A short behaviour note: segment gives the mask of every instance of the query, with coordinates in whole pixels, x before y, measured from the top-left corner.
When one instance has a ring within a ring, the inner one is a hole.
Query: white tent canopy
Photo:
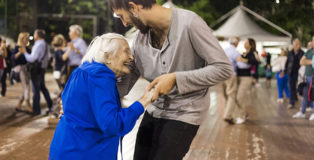
[[[251,37],[260,42],[283,42],[290,43],[291,39],[291,34],[261,16],[250,10],[242,5],[241,5],[234,9],[218,20],[216,24],[219,23],[231,15],[232,15],[226,22],[215,31],[213,33],[215,36],[220,37],[228,38],[232,36],[237,36],[243,39]],[[249,18],[245,12],[247,12],[259,19],[275,28],[281,32],[287,36],[278,36],[270,33],[264,30],[260,27],[253,21]]]

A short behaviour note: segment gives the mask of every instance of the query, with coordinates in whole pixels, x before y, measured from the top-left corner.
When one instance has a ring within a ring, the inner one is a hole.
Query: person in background
[[[303,89],[302,103],[301,106],[300,111],[293,115],[293,118],[305,118],[305,115],[306,109],[309,105],[313,109],[314,102],[313,104],[313,101],[309,101],[308,96],[308,91],[314,75],[314,70],[312,66],[312,59],[314,55],[313,47],[307,51],[301,59],[300,61],[300,65],[302,65],[306,66],[305,71],[306,81],[306,85]],[[312,109],[312,111],[313,112],[309,119],[310,120],[314,120],[314,110]],[[314,37],[312,40],[312,43],[314,43]]]
[[[5,97],[7,86],[6,82],[7,78],[7,76],[10,72],[12,67],[11,59],[10,58],[12,53],[8,46],[7,47],[6,42],[3,38],[2,41],[0,40],[1,45],[2,43],[3,50],[6,50],[6,57],[2,57],[4,58],[5,68],[2,75],[0,81],[1,79],[1,87],[2,85],[1,96],[4,97]]]
[[[253,78],[251,74],[252,67],[258,65],[259,62],[256,57],[257,57],[256,44],[255,40],[251,38],[249,38],[245,41],[244,45],[246,52],[242,54],[242,56],[237,58],[237,66],[238,86],[237,97],[236,99],[240,108],[243,110],[242,112],[236,120],[236,124],[241,124],[245,122],[248,116],[247,112],[245,111],[248,104],[247,104],[250,91],[252,86]]]
[[[287,60],[286,62],[284,71],[279,74],[280,78],[284,77],[285,74],[289,75],[288,76],[289,81],[290,99],[289,103],[288,108],[293,108],[296,100],[297,100],[297,90],[296,88],[298,76],[298,72],[300,67],[300,61],[302,56],[303,58],[304,53],[300,47],[300,41],[299,39],[295,39],[293,42],[293,48],[292,50],[288,52]]]
[[[55,79],[57,83],[60,90],[62,91],[65,85],[64,81],[61,80],[62,75],[66,74],[66,63],[67,62],[63,61],[62,56],[63,56],[66,45],[66,41],[63,35],[59,34],[53,38],[52,45],[54,48],[54,69],[53,76]]]
[[[21,108],[24,100],[26,104],[26,108],[25,111],[30,112],[34,111],[33,110],[30,103],[31,81],[30,73],[28,71],[26,66],[27,62],[25,58],[25,55],[21,52],[20,52],[19,48],[25,48],[27,53],[25,54],[31,53],[31,49],[28,47],[29,43],[29,33],[27,32],[21,32],[18,37],[17,44],[17,45],[13,50],[12,55],[11,57],[15,72],[19,73],[20,78],[22,86],[23,89],[17,106],[16,107],[16,111],[23,111],[25,110]]]
[[[234,119],[235,121],[234,114],[236,112],[243,112],[242,109],[243,108],[240,108],[236,101],[236,95],[238,87],[237,78],[237,71],[236,73],[237,67],[237,63],[236,59],[239,57],[241,57],[241,55],[236,49],[240,40],[240,38],[236,37],[232,37],[229,39],[230,45],[230,46],[224,50],[232,65],[234,70],[234,75],[229,79],[223,82],[223,86],[226,97],[226,101],[227,99],[224,115],[224,119],[227,123],[232,124],[234,124]]]
[[[270,64],[267,64],[265,68],[265,72],[266,82],[265,83],[267,88],[270,88],[271,86],[272,71],[271,66]]]
[[[69,78],[71,74],[81,63],[81,61],[86,52],[87,48],[85,41],[82,38],[83,34],[83,30],[81,26],[77,25],[71,25],[69,28],[69,36],[71,40],[72,41],[68,43],[68,46],[65,53],[64,53],[62,57],[63,61],[68,61],[67,68],[68,66],[67,73],[67,79]]]
[[[48,105],[48,110],[46,113],[47,115],[52,112],[52,107],[53,103],[50,97],[49,91],[46,87],[45,82],[45,72],[48,65],[49,57],[49,51],[48,53],[49,48],[44,39],[45,37],[45,31],[41,29],[36,29],[34,32],[34,37],[35,43],[30,54],[26,52],[26,51],[25,47],[21,47],[20,46],[19,51],[24,54],[26,61],[29,63],[39,62],[40,64],[39,68],[37,70],[36,68],[36,73],[32,73],[30,70],[31,74],[31,79],[33,90],[33,110],[32,115],[37,115],[41,114],[40,101],[40,91],[42,91]]]
[[[282,103],[284,102],[283,95],[283,91],[285,91],[286,98],[290,99],[290,93],[288,85],[288,75],[286,74],[285,73],[283,77],[278,76],[284,71],[286,60],[287,62],[287,51],[283,49],[280,54],[278,58],[276,58],[273,62],[272,72],[277,72],[276,75],[277,85],[278,93],[278,97],[277,102]]]
[[[63,56],[66,45],[66,41],[63,35],[61,34],[55,35],[52,41],[52,45],[54,48],[54,56],[53,60],[54,64],[54,69],[53,76],[57,83],[59,88],[59,92],[57,98],[53,101],[55,101],[54,104],[53,118],[58,118],[60,111],[62,110],[61,105],[61,95],[66,83],[66,76],[67,70],[66,61],[63,61],[62,56]]]
[[[0,38],[0,80],[1,80],[4,73],[6,67],[6,63],[5,60],[7,56],[7,52],[6,45],[5,43],[2,43],[2,38]],[[5,88],[4,89],[2,85],[1,89],[2,88],[3,91]],[[2,94],[0,94],[0,97],[2,97]]]

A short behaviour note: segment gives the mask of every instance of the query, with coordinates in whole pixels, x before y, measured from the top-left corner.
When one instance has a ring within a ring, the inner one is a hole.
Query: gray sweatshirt
[[[131,89],[140,76],[151,82],[156,78],[161,75],[175,72],[176,76],[176,85],[168,95],[162,96],[157,100],[147,107],[147,112],[154,117],[157,118],[176,120],[199,126],[210,105],[210,100],[209,87],[213,86],[230,78],[233,73],[232,67],[226,55],[220,46],[216,38],[212,35],[212,31],[204,21],[198,15],[193,12],[181,9],[173,9],[172,12],[171,22],[168,35],[163,45],[162,49],[153,48],[151,44],[151,36],[150,32],[146,34],[138,33],[132,48],[135,61],[133,65],[132,71],[129,75],[122,77],[121,81],[117,84],[121,96],[126,95]]]

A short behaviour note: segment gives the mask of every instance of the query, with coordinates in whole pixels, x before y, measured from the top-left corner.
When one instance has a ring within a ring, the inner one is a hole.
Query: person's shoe
[[[293,118],[305,118],[305,114],[300,111],[298,112],[294,115],[293,114]]]
[[[283,103],[284,101],[284,99],[282,98],[280,98],[278,99],[277,100],[278,103]]]
[[[310,121],[314,120],[314,113],[312,113],[309,119]]]
[[[290,109],[291,109],[295,106],[293,104],[289,104],[288,107]]]
[[[313,109],[311,107],[307,107],[306,110],[306,112],[312,112]]]
[[[232,118],[228,119],[230,118],[225,118],[224,121],[231,125],[235,124],[234,123],[233,119]]]
[[[243,118],[237,118],[235,122],[237,124],[243,124],[246,120]]]

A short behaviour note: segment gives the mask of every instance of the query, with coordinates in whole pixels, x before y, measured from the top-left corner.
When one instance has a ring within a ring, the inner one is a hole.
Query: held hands
[[[152,104],[152,98],[154,94],[154,89],[153,89],[149,91],[147,87],[143,96],[139,101],[144,107],[145,109],[151,102]]]
[[[167,95],[172,89],[176,83],[176,77],[175,73],[171,73],[169,74],[165,74],[158,77],[149,85],[148,90],[150,90],[154,88],[154,95],[152,99],[152,101],[154,101],[158,99],[159,95]]]
[[[75,49],[74,45],[72,45],[74,44],[70,42],[66,44],[69,45],[67,46],[71,48],[70,49],[74,51]]]
[[[284,77],[285,72],[283,71],[281,72],[280,72],[279,76],[280,78]]]
[[[22,54],[26,53],[26,48],[24,47],[20,47],[19,50],[20,53]]]

